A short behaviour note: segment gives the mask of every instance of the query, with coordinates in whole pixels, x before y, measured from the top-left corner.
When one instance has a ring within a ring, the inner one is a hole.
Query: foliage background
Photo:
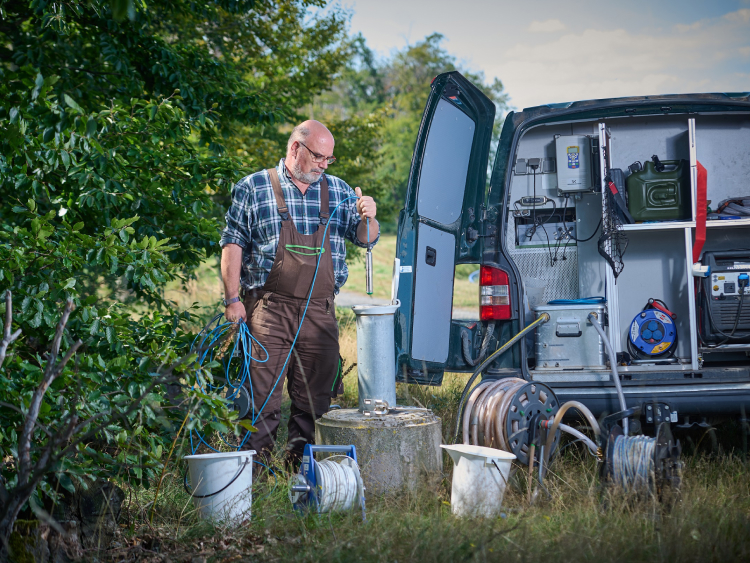
[[[219,253],[218,241],[232,184],[246,174],[277,163],[292,125],[310,116],[328,124],[336,139],[337,164],[330,171],[378,199],[381,221],[390,230],[404,196],[413,145],[433,76],[456,67],[456,60],[440,46],[442,37],[436,33],[384,60],[378,60],[361,36],[347,36],[347,12],[322,0],[220,0],[196,3],[190,0],[67,0],[0,1],[0,280],[0,293],[11,290],[14,300],[12,327],[23,330],[0,370],[0,455],[4,487],[17,487],[17,441],[25,410],[44,369],[50,341],[65,301],[75,303],[63,340],[62,353],[79,337],[85,343],[45,397],[38,423],[54,434],[75,414],[85,420],[108,420],[112,422],[73,454],[57,461],[40,488],[49,498],[99,477],[114,477],[150,486],[162,470],[165,452],[188,411],[188,429],[209,423],[211,431],[227,431],[234,425],[219,396],[194,394],[189,405],[171,402],[161,388],[146,393],[159,370],[188,354],[194,326],[208,315],[199,309],[180,310],[163,296],[166,283],[189,282],[198,267]],[[485,76],[463,71],[499,104],[499,125],[506,102],[500,81],[485,86]],[[199,373],[189,365],[176,371],[183,385],[191,387],[197,378],[220,377],[215,365]],[[46,440],[41,427],[34,434],[36,457]],[[126,415],[135,400],[140,407]],[[48,502],[36,492],[37,504]]]

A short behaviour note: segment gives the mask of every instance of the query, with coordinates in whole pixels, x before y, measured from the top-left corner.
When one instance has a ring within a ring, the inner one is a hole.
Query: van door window
[[[476,123],[460,109],[444,99],[440,99],[435,112],[428,136],[419,182],[417,207],[419,215],[446,225],[453,223],[461,217],[468,167]]]

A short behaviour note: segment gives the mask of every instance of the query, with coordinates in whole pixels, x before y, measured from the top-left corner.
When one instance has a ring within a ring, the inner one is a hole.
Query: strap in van
[[[693,245],[693,263],[699,262],[701,253],[706,240],[707,200],[707,169],[699,162],[697,162],[696,209],[696,220],[695,239]]]

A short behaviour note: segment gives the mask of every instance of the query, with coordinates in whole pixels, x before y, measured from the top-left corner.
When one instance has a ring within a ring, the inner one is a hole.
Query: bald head
[[[287,158],[289,157],[294,143],[300,141],[309,147],[312,143],[316,145],[321,144],[325,146],[331,145],[331,152],[326,154],[333,154],[332,150],[334,142],[333,136],[326,126],[315,120],[307,120],[296,126],[293,130],[289,138],[287,145]]]
[[[305,190],[307,185],[317,181],[328,166],[326,158],[333,155],[334,147],[334,139],[330,131],[320,122],[313,120],[308,120],[295,127],[288,141],[286,159],[286,166],[299,188]]]

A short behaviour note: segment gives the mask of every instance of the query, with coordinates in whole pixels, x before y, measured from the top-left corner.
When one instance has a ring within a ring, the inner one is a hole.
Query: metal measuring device
[[[370,242],[370,219],[368,216],[367,221],[367,237],[368,241],[365,260],[366,286],[366,292],[369,296],[373,294],[373,269],[372,246]]]

